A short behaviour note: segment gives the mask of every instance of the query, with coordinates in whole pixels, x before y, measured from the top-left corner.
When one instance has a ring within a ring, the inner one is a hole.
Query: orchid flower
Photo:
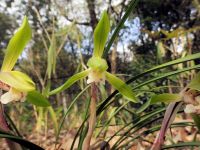
[[[0,72],[0,86],[1,90],[6,91],[2,96],[1,94],[0,101],[1,103],[6,104],[12,101],[24,101],[27,94],[27,92],[35,90],[35,86],[34,82],[30,79],[30,77],[23,73],[19,71],[14,71],[12,70],[19,56],[28,42],[31,38],[31,30],[27,17],[24,17],[23,22],[21,26],[10,40],[6,50],[5,55],[2,66]]]
[[[180,93],[174,94],[166,93],[153,96],[150,102],[150,104],[153,104],[159,102],[165,102],[170,103],[167,108],[165,113],[161,128],[159,133],[158,133],[153,145],[152,144],[151,150],[156,150],[160,149],[164,142],[164,138],[168,128],[169,128],[172,122],[173,122],[178,111],[183,104],[186,104],[186,108],[185,106],[184,111],[187,114],[191,114],[192,117],[198,128],[200,129],[199,122],[200,116],[199,118],[200,110],[200,71],[191,81]]]
[[[86,70],[76,74],[69,78],[63,85],[52,91],[48,94],[52,95],[62,91],[68,88],[77,81],[83,78],[88,77],[87,82],[89,84],[94,82],[97,83],[105,83],[105,79],[106,80],[126,98],[131,101],[133,102],[137,102],[137,100],[130,86],[129,86],[124,82],[120,79],[114,75],[108,72],[107,73],[108,65],[106,61],[106,60],[102,58],[102,56],[104,49],[108,36],[110,29],[110,24],[108,16],[105,10],[102,15],[100,20],[97,25],[94,32],[94,49],[92,57],[89,59],[87,64],[88,68]]]
[[[183,100],[186,105],[185,109],[184,110],[185,113],[191,114],[195,114],[199,115],[200,113],[200,72],[198,72],[196,76],[192,79],[188,86],[188,88],[185,92],[183,96]]]

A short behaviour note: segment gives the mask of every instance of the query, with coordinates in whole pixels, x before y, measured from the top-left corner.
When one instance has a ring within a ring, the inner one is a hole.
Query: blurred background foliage
[[[0,63],[2,63],[4,51],[9,39],[21,21],[24,15],[27,15],[33,30],[33,38],[20,58],[16,67],[29,75],[36,82],[37,86],[43,93],[50,88],[53,89],[65,82],[67,78],[79,71],[84,69],[85,64],[92,53],[93,47],[93,32],[102,11],[107,8],[110,17],[112,34],[117,24],[120,20],[129,4],[130,0],[62,0],[2,0],[0,4]],[[199,0],[139,0],[138,4],[125,23],[117,38],[115,40],[107,57],[109,65],[109,70],[113,73],[117,73],[122,79],[126,80],[155,66],[187,55],[199,52],[200,46],[200,4]],[[55,121],[51,121],[52,116],[51,111],[43,108],[37,108],[27,103],[19,104],[9,104],[6,108],[11,117],[19,129],[24,135],[29,134],[34,130],[38,133],[47,135],[52,128],[58,123],[76,95],[82,91],[86,85],[86,81],[82,81],[69,89],[49,98],[54,109]],[[117,99],[101,118],[100,125],[110,118],[108,124],[125,124],[134,120],[136,116],[133,112],[141,106],[155,93],[172,92],[179,92],[191,79],[194,75],[195,71],[192,71],[158,80],[142,87],[136,90],[141,103],[137,104],[128,104],[119,97]],[[89,97],[88,93],[81,95],[66,118],[63,130],[72,131],[79,127],[84,118],[86,102]],[[143,77],[130,85],[134,86],[157,76],[170,72],[199,64],[200,60],[196,60],[167,68]],[[49,77],[47,67],[48,53],[52,47],[54,52],[56,65],[55,70]],[[114,90],[107,85],[105,90],[102,86],[100,98],[104,99]],[[146,113],[164,105],[165,104],[159,104],[148,107]],[[124,104],[126,105],[120,112],[116,110]],[[115,118],[111,115],[115,112]],[[49,119],[49,112],[51,116]]]

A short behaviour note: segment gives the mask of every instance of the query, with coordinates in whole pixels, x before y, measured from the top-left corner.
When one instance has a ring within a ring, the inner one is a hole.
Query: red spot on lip
[[[10,87],[10,86],[0,81],[0,89],[4,90],[5,91],[9,91]]]

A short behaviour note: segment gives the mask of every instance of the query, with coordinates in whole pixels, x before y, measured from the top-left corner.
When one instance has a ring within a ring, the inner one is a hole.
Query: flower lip
[[[10,90],[2,95],[0,98],[1,103],[6,104],[13,101],[22,101],[22,103],[25,99],[26,93],[21,92],[13,88],[10,88]]]
[[[195,104],[194,102],[192,103],[188,103],[185,108],[185,110],[184,108],[185,113],[190,113],[188,114],[192,113],[196,114],[200,114],[200,96],[198,96],[194,98]]]
[[[88,76],[87,84],[89,84],[93,82],[97,82],[95,83],[101,82],[101,83],[105,84],[105,70],[104,72],[100,72],[92,69],[90,69]]]
[[[1,81],[0,82],[0,89],[1,89],[5,91],[9,91],[10,87],[10,86]]]

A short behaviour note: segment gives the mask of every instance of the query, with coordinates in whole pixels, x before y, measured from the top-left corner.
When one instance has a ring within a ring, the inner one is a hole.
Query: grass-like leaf
[[[43,148],[35,144],[23,139],[20,137],[15,136],[11,134],[0,130],[0,138],[6,138],[21,145],[22,146],[28,148],[30,150],[45,150]]]
[[[48,110],[51,118],[54,125],[55,133],[56,135],[58,132],[58,121],[56,113],[52,106],[50,106],[49,108],[48,106]]]
[[[125,22],[129,16],[131,12],[133,12],[139,0],[133,0],[129,3],[128,7],[125,12],[122,18],[119,23],[118,23],[116,28],[113,33],[109,41],[108,42],[107,46],[104,51],[103,57],[105,58],[107,55],[115,39],[118,35],[119,31],[121,30],[124,25]]]
[[[200,65],[195,65],[197,66],[191,66],[193,67],[186,68],[172,72],[170,72],[160,76],[154,78],[140,84],[134,87],[133,90],[136,89],[137,89],[143,86],[156,81],[160,79],[175,75],[183,72],[195,69],[200,68]],[[127,84],[132,82],[145,75],[152,72],[162,68],[163,67],[167,67],[169,65],[173,65],[173,63],[169,62],[163,65],[160,65],[149,70],[132,78],[126,82]],[[100,104],[97,110],[97,115],[99,115],[108,105],[106,104],[111,103],[110,101],[118,92],[117,90],[115,91],[106,99]],[[189,58],[194,59],[200,58],[200,53],[196,53],[198,54],[190,55]],[[180,61],[182,62],[183,61],[188,61],[188,57],[187,59],[183,58],[185,59],[180,58],[182,59],[180,60],[179,61],[172,61],[176,64],[178,62],[180,63]],[[145,106],[148,107],[148,104]],[[144,107],[143,110],[145,109]]]
[[[58,130],[56,137],[56,141],[57,141],[62,127],[64,123],[66,117],[69,113],[72,107],[81,95],[88,89],[90,85],[89,85],[83,89],[73,100],[67,109],[67,110],[64,114],[63,118],[61,120]]]
[[[181,98],[180,94],[174,94],[166,93],[162,93],[164,94],[155,95],[151,98],[151,102],[149,103],[154,104],[160,102],[169,103],[173,102],[177,102],[181,100]]]
[[[200,116],[196,114],[191,114],[194,121],[199,131],[200,131]]]
[[[200,147],[200,142],[186,142],[182,143],[174,144],[171,145],[163,146],[162,150],[167,149],[169,149],[181,147],[187,147],[196,146]]]

